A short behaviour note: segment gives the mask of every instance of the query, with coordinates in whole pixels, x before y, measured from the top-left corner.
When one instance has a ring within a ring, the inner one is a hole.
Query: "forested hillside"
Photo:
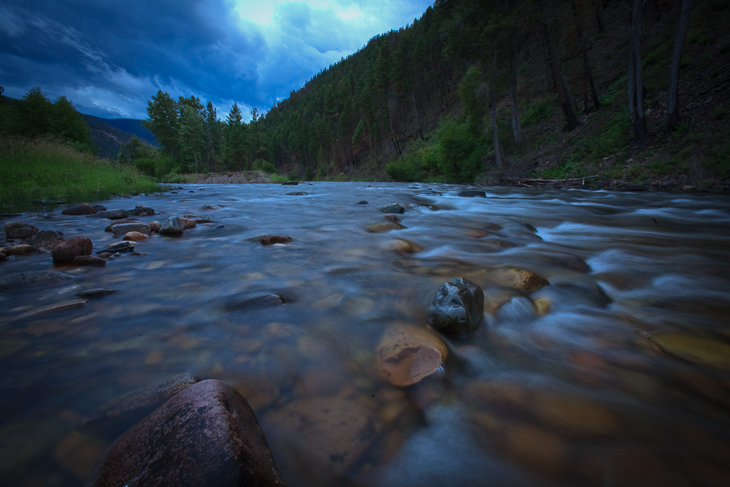
[[[106,119],[85,114],[82,114],[83,117],[90,129],[90,135],[95,146],[99,148],[99,157],[108,158],[113,160],[117,159],[121,146],[130,142],[135,136],[149,144],[157,145],[154,137],[149,131],[142,126],[142,121],[133,119]]]
[[[409,26],[374,38],[358,52],[324,70],[261,116],[254,110],[250,123],[244,123],[238,106],[233,107],[225,122],[219,122],[214,108],[193,96],[176,101],[161,91],[149,102],[147,126],[182,171],[249,169],[267,162],[304,180],[343,177],[380,178],[386,174],[397,180],[490,181],[522,181],[528,177],[558,178],[598,176],[598,180],[628,184],[649,182],[673,186],[722,184],[730,175],[730,127],[727,114],[730,72],[730,0],[506,0],[490,2],[475,0],[439,0]]]

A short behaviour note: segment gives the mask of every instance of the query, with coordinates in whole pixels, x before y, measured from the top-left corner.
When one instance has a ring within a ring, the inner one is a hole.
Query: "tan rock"
[[[514,297],[521,297],[525,295],[519,291],[512,288],[493,288],[485,290],[484,294],[484,312],[494,316],[500,308],[511,301]]]
[[[180,218],[180,221],[183,223],[186,230],[189,229],[196,227],[197,223],[192,219],[184,218]]]
[[[530,294],[550,284],[547,280],[528,270],[515,267],[505,267],[492,270],[487,275],[487,279],[501,286],[514,288]]]
[[[1,253],[5,254],[7,256],[15,255],[18,256],[27,256],[38,251],[32,245],[24,244],[7,247],[0,249]]]
[[[394,222],[387,222],[383,223],[375,224],[367,226],[367,230],[372,233],[383,233],[388,232],[392,230],[398,230],[406,228],[398,223]]]
[[[292,238],[288,236],[284,236],[264,235],[259,240],[262,245],[271,245],[281,243],[287,243],[292,241]]]
[[[87,300],[68,300],[39,308],[32,310],[22,314],[19,318],[23,318],[35,315],[69,310],[85,307]]]
[[[386,248],[392,251],[402,253],[407,253],[407,254],[420,252],[423,251],[423,247],[411,241],[404,239],[397,238],[391,241],[386,244]]]
[[[161,227],[161,224],[157,221],[153,221],[149,223],[150,228],[152,232],[159,232]]]
[[[551,310],[552,306],[552,300],[546,296],[533,300],[533,304],[539,316],[544,316],[548,314]]]
[[[148,238],[145,234],[138,232],[129,232],[124,235],[123,240],[130,241],[142,241],[147,239]]]
[[[711,367],[723,370],[730,370],[730,344],[720,341],[703,337],[678,333],[653,334],[650,339],[659,346],[662,351],[680,358],[692,363]]]
[[[549,392],[537,392],[533,401],[533,413],[548,425],[577,436],[589,437],[610,435],[618,429],[619,423],[614,413],[601,404],[593,400],[578,396],[561,394]]]
[[[384,215],[384,217],[387,221],[399,223],[401,220],[396,215],[392,214],[386,214],[388,215]]]
[[[402,323],[396,323],[387,328],[376,350],[376,361],[378,370],[382,377],[397,386],[407,386],[415,383],[432,374],[441,367],[448,354],[445,344],[436,336],[427,330]]]
[[[529,409],[531,402],[531,397],[528,389],[518,384],[507,382],[490,381],[473,383],[466,389],[465,396],[469,402],[478,409],[487,408],[517,414],[523,413]]]

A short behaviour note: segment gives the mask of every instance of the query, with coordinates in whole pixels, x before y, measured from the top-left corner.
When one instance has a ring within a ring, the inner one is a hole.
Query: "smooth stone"
[[[42,248],[46,250],[51,250],[57,245],[65,240],[61,233],[50,230],[41,230],[30,239],[29,244],[36,248]]]
[[[387,328],[375,352],[378,371],[383,378],[395,386],[402,387],[414,384],[437,371],[447,358],[448,352],[444,342],[428,330],[401,323],[397,323]]]
[[[87,255],[75,257],[70,263],[77,266],[93,266],[102,267],[106,265],[106,260],[97,256]]]
[[[394,239],[386,244],[386,248],[392,251],[406,254],[415,253],[423,251],[423,247],[411,241],[404,239]]]
[[[619,423],[614,413],[597,401],[574,395],[565,395],[547,392],[539,392],[534,394],[532,407],[534,414],[549,426],[562,430],[569,434],[582,437],[596,437],[609,435],[618,430]]]
[[[167,219],[160,229],[159,233],[164,236],[178,236],[182,235],[185,229],[185,225],[181,218],[174,216]]]
[[[185,229],[190,229],[196,227],[197,223],[194,219],[184,218],[180,218],[180,219],[183,224]]]
[[[135,242],[123,241],[121,242],[116,242],[109,245],[96,254],[109,253],[125,253],[134,251]]]
[[[155,232],[159,232],[161,228],[161,224],[160,223],[156,221],[153,221],[149,223],[150,231]]]
[[[93,250],[93,244],[90,239],[86,237],[79,236],[77,237],[73,237],[60,243],[54,247],[51,253],[54,262],[63,262],[70,261],[79,256],[90,255]]]
[[[127,210],[127,214],[131,216],[141,216],[142,212],[147,214],[147,216],[151,216],[155,214],[156,212],[153,208],[149,207],[141,206],[136,206],[135,208],[131,210]]]
[[[287,299],[277,294],[271,293],[253,293],[233,299],[228,302],[225,307],[228,310],[246,310],[268,308],[278,306],[287,302]]]
[[[9,221],[4,224],[4,231],[6,235],[9,239],[10,234],[14,231],[23,228],[29,228],[34,229],[38,232],[38,228],[30,224],[20,221]]]
[[[290,236],[285,236],[263,235],[259,240],[262,245],[270,245],[282,243],[287,243],[293,240]]]
[[[362,200],[358,202],[357,205],[365,205],[369,204],[366,200]]]
[[[105,228],[105,232],[114,232],[113,228],[118,225],[124,224],[139,223],[141,223],[135,219],[123,219],[125,220],[113,221]]]
[[[119,209],[120,210],[102,211],[98,212],[94,215],[90,215],[86,218],[104,218],[114,220],[119,220],[124,219],[128,216],[126,211]]]
[[[486,198],[486,194],[484,191],[470,190],[465,190],[460,192],[457,196],[462,197],[479,197]]]
[[[460,277],[451,280],[442,285],[437,291],[428,312],[428,323],[441,333],[459,336],[472,333],[483,318],[484,302],[484,294],[480,286],[466,279]]]
[[[106,259],[112,256],[112,252],[102,251],[98,253],[99,257]]]
[[[300,196],[308,194],[305,192],[292,192],[290,193],[286,193],[286,195],[293,196]]]
[[[397,215],[391,214],[387,214],[383,217],[388,221],[399,223],[402,220],[396,216]]]
[[[384,222],[386,223],[373,224],[368,226],[367,230],[372,233],[383,233],[388,232],[392,230],[396,230],[405,229],[406,227],[395,222]]]
[[[13,255],[25,256],[30,255],[38,251],[35,247],[27,244],[21,244],[2,248],[2,252],[8,256]]]
[[[112,400],[99,407],[95,412],[95,417],[104,417],[113,418],[125,415],[131,412],[142,411],[158,407],[174,396],[197,382],[197,379],[192,375],[188,373],[183,373],[131,391]]]
[[[87,297],[89,298],[100,297],[115,293],[117,291],[113,289],[101,288],[94,288],[76,293],[76,296],[81,297]]]
[[[98,212],[107,211],[107,208],[103,205],[98,204],[94,205],[90,205]]]
[[[11,289],[27,287],[40,286],[54,284],[73,278],[71,275],[53,271],[28,271],[0,277],[0,291],[6,291]]]
[[[231,387],[217,380],[205,380],[184,389],[128,431],[111,447],[91,485],[95,487],[117,487],[134,484],[139,485],[175,486],[179,485],[228,487],[239,486],[284,486],[283,481],[252,409],[243,397]]]
[[[129,232],[124,235],[123,240],[128,241],[142,241],[147,239],[149,237],[143,233],[142,233],[134,231],[133,232]]]
[[[659,334],[651,335],[651,340],[659,346],[662,351],[669,354],[687,361],[691,363],[728,371],[730,368],[730,344],[708,338],[678,333],[665,333]]]
[[[278,434],[284,444],[297,443],[298,449],[299,461],[306,461],[329,474],[344,474],[348,469],[356,464],[378,436],[381,428],[374,412],[356,400],[331,397],[299,400],[289,404],[267,416],[267,421]]]
[[[539,316],[545,316],[551,311],[552,307],[552,300],[548,297],[541,297],[533,300],[533,304]]]
[[[121,236],[131,232],[135,232],[144,234],[149,235],[151,231],[151,226],[144,223],[136,222],[134,223],[128,223],[116,225],[112,228],[115,237]]]
[[[401,214],[405,212],[405,210],[400,204],[396,203],[391,204],[379,207],[378,210],[384,213],[386,213]]]
[[[64,311],[81,308],[85,306],[88,300],[69,300],[63,302],[57,303],[32,310],[22,314],[17,318],[23,318],[35,315],[49,313]]]
[[[23,240],[27,238],[30,238],[40,230],[36,227],[23,227],[14,230],[7,234],[7,239],[18,239]]]
[[[536,291],[550,284],[547,280],[530,271],[515,267],[504,267],[492,270],[487,274],[486,278],[498,285],[505,287],[509,287],[520,290],[528,294]]]
[[[514,298],[519,297],[524,297],[524,293],[512,288],[490,288],[484,292],[484,312],[494,316],[499,310],[501,308],[508,303]]]
[[[84,203],[68,208],[62,211],[62,215],[70,215],[74,216],[83,215],[92,215],[97,213],[96,209],[90,205],[85,203]]]

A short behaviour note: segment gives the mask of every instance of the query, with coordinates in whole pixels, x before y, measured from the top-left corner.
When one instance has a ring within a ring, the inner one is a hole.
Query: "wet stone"
[[[14,245],[6,247],[0,249],[5,255],[9,256],[13,255],[20,256],[25,256],[30,255],[38,251],[36,248],[30,245],[26,244],[22,244],[18,245]]]
[[[445,334],[460,336],[472,333],[483,318],[484,294],[480,286],[466,279],[460,277],[451,280],[442,285],[435,294],[428,312],[428,323],[438,331]]]
[[[400,204],[396,203],[391,204],[379,207],[378,210],[384,213],[401,214],[405,212],[405,210]]]
[[[112,294],[117,291],[113,289],[101,288],[94,288],[77,293],[76,296],[84,298],[91,298],[100,297]]]
[[[94,205],[90,205],[98,212],[107,211],[107,209],[104,205],[96,204]]]
[[[110,211],[100,211],[95,214],[89,216],[86,218],[104,218],[114,220],[119,220],[127,218],[127,212],[124,210],[112,210]]]
[[[252,293],[229,300],[225,307],[228,311],[235,310],[241,311],[274,307],[279,306],[287,302],[286,298],[274,293]]]
[[[527,424],[514,423],[506,426],[502,431],[501,450],[512,460],[540,473],[552,476],[557,476],[563,473],[566,468],[570,453],[568,447],[558,436],[540,428]]]
[[[10,289],[47,285],[56,284],[73,278],[73,276],[63,273],[51,271],[28,271],[0,277],[0,291],[12,290]]]
[[[425,329],[398,323],[387,328],[375,352],[377,368],[382,377],[395,386],[402,387],[414,384],[437,371],[443,364],[448,354],[446,346],[437,336]]]
[[[155,232],[159,232],[161,228],[161,224],[160,223],[156,221],[153,221],[149,223],[150,229],[150,231]]]
[[[179,393],[197,382],[196,378],[192,375],[188,373],[184,373],[151,384],[129,392],[118,397],[99,407],[94,413],[96,416],[117,417],[133,412],[142,411],[158,407],[163,403]]]
[[[730,371],[730,344],[720,341],[708,338],[678,333],[666,333],[652,335],[651,340],[658,345],[661,350],[669,354],[692,363],[727,371]]]
[[[46,250],[52,250],[55,246],[64,241],[64,238],[61,233],[50,230],[41,230],[30,239],[29,244],[36,248],[42,248]]]
[[[133,219],[125,219],[123,220],[113,221],[105,228],[105,232],[114,232],[113,228],[118,225],[124,224],[135,223],[139,223],[137,220]]]
[[[96,254],[109,253],[125,253],[134,251],[134,247],[137,243],[126,241],[118,242],[109,245],[105,248],[98,252]]]
[[[77,266],[89,266],[102,267],[106,265],[105,259],[97,256],[87,255],[75,257],[70,263]]]
[[[388,221],[394,222],[398,223],[401,222],[400,218],[393,214],[387,214],[383,217]]]
[[[174,216],[167,219],[160,229],[159,233],[164,236],[178,236],[182,235],[186,227],[184,223],[181,218]]]
[[[70,215],[74,216],[83,215],[92,215],[97,213],[96,209],[90,205],[85,203],[84,203],[68,208],[62,211],[62,215]]]
[[[8,238],[14,238],[9,236],[15,231],[24,228],[29,228],[32,230],[38,231],[38,228],[30,224],[20,221],[17,222],[13,221],[9,221],[4,224],[4,232]]]
[[[149,235],[151,231],[151,226],[147,224],[138,222],[132,223],[127,223],[116,225],[111,229],[114,233],[115,237],[125,235],[130,232],[135,232],[144,234]]]
[[[143,233],[132,231],[133,232],[129,232],[124,235],[123,240],[128,241],[142,241],[147,239],[149,237]]]
[[[136,206],[135,208],[131,210],[127,210],[127,214],[131,216],[141,216],[142,213],[146,213],[147,216],[151,216],[155,214],[156,212],[153,208],[149,207],[141,206]]]
[[[395,222],[384,222],[386,223],[373,224],[368,226],[367,229],[370,233],[383,233],[388,232],[392,230],[396,230],[405,229],[406,227]]]
[[[367,201],[363,200],[360,201],[356,204],[359,205],[365,205],[370,204]]]
[[[293,240],[291,237],[287,236],[263,235],[259,240],[262,245],[270,245],[282,243],[287,243]]]
[[[55,246],[51,252],[52,257],[54,262],[65,262],[70,261],[79,256],[91,255],[93,249],[93,245],[90,239],[86,237],[79,236],[77,237],[73,237]]]
[[[415,253],[423,251],[423,247],[411,241],[404,239],[394,239],[386,244],[386,248],[392,251],[406,254]]]
[[[614,413],[597,401],[579,396],[545,392],[540,392],[535,394],[533,402],[533,413],[548,425],[575,436],[588,437],[606,436],[613,433],[618,429],[619,423]]]
[[[196,227],[196,222],[194,219],[184,218],[180,218],[180,220],[183,224],[185,229],[190,229]]]
[[[462,197],[479,197],[486,198],[486,194],[484,191],[470,190],[465,190],[460,192],[457,196]]]
[[[549,282],[545,279],[530,271],[515,267],[504,267],[490,271],[487,276],[487,279],[501,286],[515,288],[529,294],[549,285]]]
[[[40,230],[36,227],[23,227],[14,230],[7,234],[7,239],[18,239],[23,240],[27,238],[30,238]]]

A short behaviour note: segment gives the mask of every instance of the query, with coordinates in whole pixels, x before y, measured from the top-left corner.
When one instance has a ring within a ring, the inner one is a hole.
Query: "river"
[[[151,206],[160,214],[139,220],[161,222],[173,215],[211,219],[174,239],[155,234],[137,245],[139,255],[121,254],[101,268],[55,268],[75,277],[58,285],[0,292],[0,485],[80,487],[113,441],[163,401],[153,391],[187,377],[221,379],[249,399],[288,485],[459,486],[665,486],[730,485],[730,198],[722,196],[488,188],[485,198],[456,196],[466,186],[345,182],[286,185],[187,185],[179,191],[103,202],[109,210]],[[481,286],[486,294],[485,318],[474,334],[464,338],[443,338],[450,356],[437,372],[406,388],[393,386],[379,375],[375,351],[385,331],[401,323],[426,328],[428,306],[440,284],[461,276]],[[118,240],[104,229],[110,221],[62,214],[57,212],[13,217],[41,228],[90,237],[96,251]],[[551,284],[531,293],[499,286],[498,274],[511,267],[530,270]],[[48,252],[0,262],[0,274],[55,269]],[[33,315],[33,310],[75,298],[76,292],[93,288],[112,288],[116,293],[88,300],[83,308]],[[375,234],[366,227],[387,222],[377,207],[397,202],[404,206],[400,229]],[[256,239],[265,234],[290,236],[290,243],[264,247]],[[268,306],[264,292],[282,296],[285,303]],[[292,411],[300,415],[301,423],[291,423]]]

